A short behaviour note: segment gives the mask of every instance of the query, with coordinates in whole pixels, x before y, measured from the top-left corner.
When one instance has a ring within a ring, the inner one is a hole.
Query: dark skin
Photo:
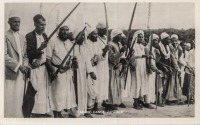
[[[105,29],[98,29],[98,34],[102,39],[103,37],[103,36],[107,34],[107,28],[103,28]]]
[[[76,38],[76,40],[78,45],[82,45],[84,41],[85,37],[84,33],[81,32],[83,31],[80,31]],[[91,78],[95,80],[97,79],[97,78],[94,72],[91,72],[89,73]],[[81,36],[81,34],[82,34],[82,35]]]
[[[98,34],[99,33],[95,30],[96,31],[93,31],[89,34],[88,39],[89,39],[93,42],[97,42]]]
[[[65,41],[68,39],[69,29],[67,26],[64,26],[60,28],[59,33],[58,35],[60,40],[64,42]]]
[[[13,17],[9,19],[8,24],[10,25],[10,29],[11,29],[15,32],[19,31],[20,25],[20,18],[18,17]],[[24,74],[29,72],[30,71],[30,67],[24,65],[20,65],[19,69],[23,74],[24,72]]]
[[[153,39],[153,41],[152,46],[158,49],[159,49],[159,40],[157,39]]]
[[[172,41],[171,40],[169,36],[165,38],[161,41],[163,45],[170,45],[168,44]]]

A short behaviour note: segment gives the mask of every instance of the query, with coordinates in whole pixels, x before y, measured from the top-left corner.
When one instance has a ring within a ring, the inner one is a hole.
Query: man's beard
[[[97,38],[95,37],[91,37],[91,39],[93,42],[97,42]]]
[[[68,37],[60,34],[58,35],[59,37],[62,41],[66,41],[68,38]]]

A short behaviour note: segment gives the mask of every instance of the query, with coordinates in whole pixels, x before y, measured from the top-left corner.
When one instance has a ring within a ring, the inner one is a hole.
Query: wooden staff
[[[134,6],[133,12],[132,15],[129,26],[128,33],[126,41],[126,43],[128,43],[130,38],[130,33],[132,25],[133,20],[135,13],[137,5],[137,1]],[[125,55],[126,57],[128,53],[128,47]],[[133,46],[133,45],[132,44],[132,46]],[[130,48],[129,49],[130,51]]]
[[[63,20],[56,28],[55,30],[54,28],[54,30],[50,35],[44,42],[44,43],[48,44],[48,43],[51,38],[61,26],[68,18],[74,11],[79,5],[81,3],[79,2],[70,12]],[[47,47],[43,47],[41,46],[37,49],[41,51],[42,50]]]
[[[155,81],[156,83],[156,109],[157,111],[158,100],[159,96],[158,95],[158,81],[157,80],[158,76],[157,78],[158,73],[157,70],[155,75],[156,75]]]
[[[153,42],[152,44],[153,40],[153,34],[151,35],[150,46],[150,50],[149,55],[152,55],[152,46]],[[149,65],[148,68],[150,74],[151,71],[150,67],[151,63],[151,56],[148,61]]]
[[[126,40],[126,42],[127,44],[130,38],[130,33],[132,25],[133,20],[135,13],[137,5],[137,1],[134,6],[133,12],[131,18],[129,26],[128,33]],[[131,48],[132,50],[134,43],[135,45],[135,42],[134,40],[130,48],[129,49],[129,55],[128,52],[128,47],[125,54],[127,56],[126,61],[129,57],[130,59],[131,51],[132,53]],[[125,90],[127,78],[128,75],[129,65],[126,69],[126,73],[125,77],[126,77],[125,79],[125,83],[124,88]],[[119,74],[120,75],[121,75],[124,68],[125,67],[123,67]]]
[[[107,14],[106,3],[104,3],[105,16],[106,22],[107,34],[107,44],[109,42],[109,38],[108,27],[108,19]]]

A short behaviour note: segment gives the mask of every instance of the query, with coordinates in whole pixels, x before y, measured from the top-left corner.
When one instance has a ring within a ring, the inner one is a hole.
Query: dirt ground
[[[194,117],[195,111],[194,113],[195,106],[194,104],[189,106],[189,108],[187,104],[185,105],[178,105],[170,106],[166,105],[165,107],[158,107],[157,110],[153,109],[149,109],[143,108],[143,110],[135,110],[133,107],[133,100],[129,98],[123,98],[124,102],[124,103],[126,106],[126,108],[118,108],[118,111],[112,112],[104,112],[104,115],[97,115],[93,114],[91,115],[95,118],[185,118]],[[64,117],[68,117],[68,115],[67,113],[63,111],[62,113]],[[84,118],[84,116],[81,116],[81,118]],[[153,105],[154,107],[156,106],[154,105]],[[102,109],[102,107],[99,108]]]

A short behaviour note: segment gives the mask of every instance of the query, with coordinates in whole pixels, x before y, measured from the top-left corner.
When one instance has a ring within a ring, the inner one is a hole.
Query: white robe
[[[181,87],[183,87],[185,73],[184,69],[185,71],[185,67],[188,63],[189,59],[189,52],[185,50],[185,57],[183,52],[179,59],[179,63],[178,63],[180,67],[181,73],[181,77],[180,75],[181,79]]]
[[[4,117],[8,117],[11,118],[11,117],[15,118],[19,117],[17,118],[23,117],[22,108],[23,101],[24,87],[25,83],[23,77],[23,75],[19,69],[18,69],[21,64],[25,62],[22,62],[22,49],[20,45],[21,40],[20,42],[19,36],[17,32],[13,32],[13,33],[16,43],[19,55],[19,63],[17,67],[15,68],[15,72],[17,72],[17,76],[16,80],[11,80],[5,79],[4,90]],[[5,54],[7,54],[7,46],[6,46],[5,47]],[[6,44],[5,42],[5,46]]]
[[[109,81],[109,68],[108,57],[108,53],[107,51],[106,55],[103,60],[99,61],[98,66],[97,64],[98,79],[99,83],[98,85],[99,93],[97,98],[98,102],[102,102],[103,100],[107,100],[108,98]],[[98,38],[98,47],[100,51],[99,53],[102,54],[103,51],[102,50],[107,44],[107,40],[105,39],[104,41],[102,38],[103,42]]]
[[[129,97],[132,98],[136,98],[143,97],[143,96],[148,94],[148,85],[147,81],[146,64],[146,60],[145,58],[141,58],[142,55],[145,55],[145,47],[141,44],[135,43],[135,44],[133,48],[135,52],[132,57],[132,64],[133,62],[135,66],[135,70],[134,72],[130,70],[130,73],[128,74],[128,78],[127,82],[130,82],[127,87],[130,87],[128,94]]]
[[[87,112],[88,91],[89,93],[88,87],[89,83],[88,85],[86,78],[87,78],[87,73],[94,72],[92,67],[91,64],[91,63],[88,57],[88,53],[87,49],[84,44],[80,46],[78,45],[75,46],[73,51],[73,55],[76,56],[78,63],[77,76],[78,80],[77,80],[78,82],[77,87],[78,91],[77,89],[78,95],[78,112],[81,114],[83,114]],[[92,92],[93,91],[89,91],[91,92],[90,94],[92,95],[89,95],[93,98],[95,97]],[[89,75],[88,77],[90,77]]]
[[[109,51],[108,55],[109,63],[109,99],[109,103],[114,104],[118,104],[118,105],[122,103],[122,82],[121,84],[122,80],[120,76],[119,75],[119,74],[121,70],[122,66],[119,63],[120,59],[122,55],[120,52],[120,49],[118,45],[112,41],[108,43],[109,45]],[[118,65],[120,65],[117,69],[114,70],[113,67]]]
[[[58,73],[58,77],[51,83],[50,82],[49,93],[51,110],[60,111],[64,109],[68,109],[76,107],[75,94],[74,86],[73,81],[73,71],[70,67],[70,69],[63,73]],[[73,44],[69,41],[66,41],[64,42],[57,38],[52,41],[49,44],[47,48],[47,58],[51,59],[52,63],[56,65],[60,65],[62,61],[65,57],[72,45]],[[72,51],[70,55],[72,56]],[[57,70],[57,69],[55,66],[55,70]]]
[[[33,86],[33,87],[37,92],[35,96],[35,103],[33,108],[32,113],[40,114],[44,114],[50,112],[49,92],[49,79],[47,70],[45,65],[43,65],[31,70],[31,76],[30,80]],[[40,58],[37,60],[40,60],[40,64],[42,64],[46,62],[46,48],[42,50],[44,52]],[[44,40],[41,34],[39,37],[36,33],[37,43],[37,48],[39,48],[41,44]],[[36,60],[35,58],[33,61]]]
[[[14,118],[19,117],[23,117],[22,110],[23,96],[24,90],[23,92],[24,86],[24,84],[23,75],[19,70],[18,75],[16,80],[5,80],[5,84],[4,89],[5,93],[3,94],[5,94],[4,109],[5,113],[4,116],[7,117],[12,117]]]
[[[156,84],[155,86],[156,81],[155,77],[156,79],[156,72],[151,71],[153,72],[150,74],[148,72],[147,77],[147,83],[149,84],[148,87],[147,102],[148,103],[152,103],[150,102],[154,103],[156,98],[155,92],[155,88]],[[156,68],[155,60],[151,59],[151,61],[150,68],[153,64],[153,67]],[[152,49],[153,58],[156,58],[155,48],[153,46]],[[155,70],[157,69],[153,69]]]

